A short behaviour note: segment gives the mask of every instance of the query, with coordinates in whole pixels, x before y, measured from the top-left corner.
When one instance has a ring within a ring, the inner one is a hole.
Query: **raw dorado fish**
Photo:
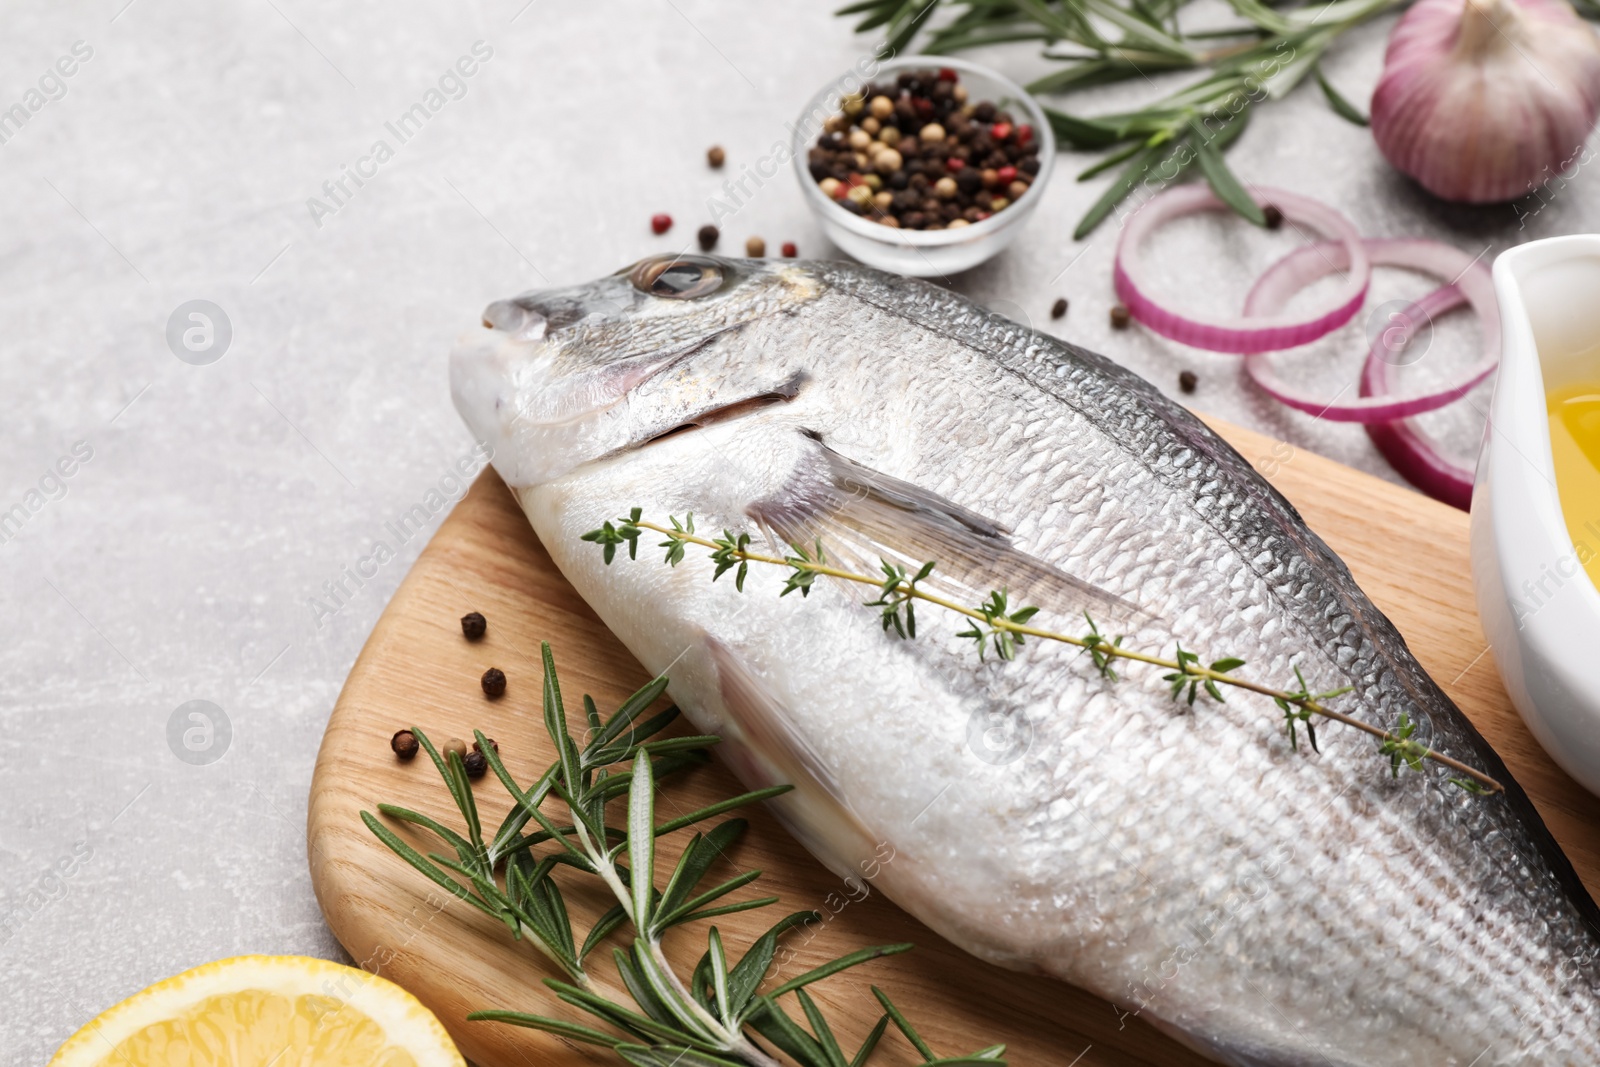
[[[1506,767],[1420,666],[1338,559],[1237,452],[1148,383],[1099,356],[1030,331],[937,287],[846,264],[657,257],[593,283],[495,302],[452,356],[453,397],[564,574],[649,671],[670,674],[672,696],[751,787],[790,781],[798,788],[777,803],[788,826],[821,861],[845,875],[893,849],[874,884],[933,929],[983,959],[1079,984],[1226,1065],[1600,1065],[1600,913]],[[664,565],[654,536],[610,566],[581,534],[638,506],[656,522],[691,512],[700,531],[752,531],[757,546],[821,541],[830,558],[876,572],[878,560],[939,564],[927,587],[974,605],[995,587],[1042,609],[1038,622],[1077,634],[1085,612],[1132,647],[1172,655],[1175,639],[1210,659],[1243,657],[1242,676],[1292,689],[1297,665],[1313,692],[1355,687],[1333,705],[1392,730],[1405,713],[1422,741],[1500,779],[1504,796],[1469,796],[1434,763],[1393,777],[1373,738],[1330,722],[1294,752],[1272,701],[1236,689],[1190,708],[1174,702],[1157,669],[1126,663],[1110,682],[1073,647],[1029,642],[1012,663],[978,659],[963,619],[925,604],[914,640],[883,632],[868,588],[822,578],[808,598],[779,596],[784,570],[754,565],[741,595],[695,547],[675,570]]]

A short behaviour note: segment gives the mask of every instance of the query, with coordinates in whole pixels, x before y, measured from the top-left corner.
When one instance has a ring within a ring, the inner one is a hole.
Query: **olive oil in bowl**
[[[1564,520],[1579,561],[1596,587],[1600,589],[1600,381],[1572,384],[1552,390],[1547,395],[1550,440],[1557,488]]]

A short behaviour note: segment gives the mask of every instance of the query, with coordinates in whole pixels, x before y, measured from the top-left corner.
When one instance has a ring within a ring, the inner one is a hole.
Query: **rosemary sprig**
[[[454,897],[505,923],[512,938],[529,941],[566,976],[544,980],[557,999],[592,1017],[587,1021],[507,1010],[474,1011],[469,1020],[499,1022],[546,1031],[568,1039],[611,1048],[633,1067],[783,1067],[761,1038],[803,1067],[864,1067],[892,1021],[919,1053],[922,1067],[992,1064],[1004,1067],[1004,1046],[992,1046],[964,1056],[940,1059],[880,989],[872,988],[884,1014],[848,1061],[837,1036],[805,987],[852,967],[912,948],[908,943],[862,948],[762,991],[783,934],[823,918],[816,911],[793,912],[775,923],[735,959],[715,924],[706,931],[706,948],[686,982],[673,968],[661,948],[666,932],[696,922],[776,904],[778,897],[734,900],[730,897],[762,874],[752,870],[705,888],[711,868],[748,825],[737,817],[692,834],[663,886],[658,884],[657,839],[705,823],[739,807],[783,794],[790,786],[751,791],[669,820],[657,821],[654,803],[658,779],[704,760],[716,736],[662,736],[678,709],[642,717],[668,685],[659,677],[628,698],[609,719],[602,720],[591,698],[584,698],[587,739],[581,746],[570,730],[550,647],[542,645],[544,725],[559,757],[529,788],[517,784],[482,731],[474,735],[496,777],[515,803],[497,830],[487,840],[461,756],[451,751],[443,757],[420,728],[411,729],[436,767],[462,817],[465,834],[403,807],[379,805],[382,815],[430,831],[455,854],[420,853],[369,811],[360,813],[365,825],[391,850]],[[555,874],[560,870],[596,877],[616,900],[579,941]],[[597,951],[627,927],[633,934],[609,952],[618,982],[602,982],[593,963]],[[608,806],[626,797],[625,826],[608,824]],[[606,557],[639,530],[612,530]],[[779,1001],[792,993],[805,1022],[793,1018]],[[545,810],[552,796],[564,803],[562,816]]]
[[[1239,136],[1256,104],[1282,97],[1313,75],[1334,113],[1359,125],[1368,120],[1323,77],[1318,64],[1329,46],[1342,34],[1407,0],[1318,0],[1286,11],[1259,0],[1228,0],[1241,22],[1225,29],[1185,33],[1178,17],[1187,0],[885,0],[863,0],[838,10],[839,16],[860,16],[857,32],[886,28],[882,55],[903,52],[922,33],[924,52],[941,54],[1006,42],[1038,40],[1062,68],[1027,85],[1031,93],[1063,92],[1172,71],[1205,71],[1202,77],[1131,111],[1086,117],[1046,108],[1054,133],[1071,148],[1107,152],[1106,157],[1078,175],[1085,181],[1120,163],[1126,165],[1104,195],[1087,211],[1073,235],[1081,240],[1141,186],[1155,190],[1187,176],[1196,167],[1223,201],[1255,224],[1264,225],[1264,213],[1223,161],[1222,152]],[[938,26],[933,15],[941,5],[961,12]]]
[[[796,547],[793,555],[781,557],[750,550],[750,536],[725,530],[719,539],[695,534],[691,515],[684,524],[672,517],[670,528],[642,519],[642,509],[635,508],[626,516],[581,536],[603,547],[609,563],[616,545],[627,542],[633,559],[643,530],[663,534],[667,562],[675,567],[691,544],[711,549],[721,574],[732,563],[782,566],[790,571],[783,593],[797,587],[807,590],[818,575],[876,587],[880,596],[866,605],[882,608],[885,630],[911,637],[914,628],[899,623],[899,611],[904,607],[909,620],[912,601],[927,602],[971,619],[975,625],[957,635],[974,641],[981,657],[991,647],[1002,660],[1011,660],[1027,637],[1073,645],[1088,652],[1098,672],[1114,682],[1113,660],[1132,661],[1166,669],[1172,696],[1192,707],[1200,691],[1222,703],[1222,684],[1268,697],[1283,711],[1291,748],[1297,750],[1296,725],[1304,722],[1315,750],[1312,715],[1348,725],[1377,739],[1396,777],[1402,763],[1417,772],[1427,759],[1455,771],[1450,782],[1473,793],[1501,793],[1504,787],[1490,775],[1411,739],[1415,726],[1403,715],[1393,732],[1333,708],[1327,702],[1350,691],[1350,687],[1319,693],[1311,693],[1296,666],[1297,689],[1278,689],[1233,674],[1246,662],[1230,655],[1205,664],[1200,655],[1177,645],[1173,658],[1123,647],[1122,637],[1107,640],[1087,613],[1088,632],[1076,636],[1031,625],[1037,607],[1010,610],[1005,589],[994,590],[977,606],[963,605],[919,587],[934,570],[935,562],[924,563],[912,579],[887,560],[880,560],[883,577],[859,573],[826,561],[819,539],[813,554]]]

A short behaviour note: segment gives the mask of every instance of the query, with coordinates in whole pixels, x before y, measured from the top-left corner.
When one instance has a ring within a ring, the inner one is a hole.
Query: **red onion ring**
[[[1183,185],[1164,191],[1142,206],[1126,223],[1118,243],[1114,267],[1114,289],[1132,317],[1163,337],[1204,349],[1241,354],[1273,351],[1306,344],[1349,322],[1363,305],[1371,274],[1367,251],[1353,225],[1342,214],[1316,201],[1286,191],[1255,186],[1250,193],[1259,205],[1273,205],[1291,222],[1303,224],[1338,242],[1349,276],[1334,298],[1333,308],[1308,318],[1296,315],[1276,316],[1277,307],[1252,317],[1223,319],[1176,314],[1147,296],[1136,280],[1141,274],[1142,247],[1150,233],[1170,219],[1198,211],[1225,209],[1226,205],[1204,185]]]
[[[1464,511],[1469,511],[1475,472],[1445,456],[1434,439],[1419,428],[1413,420],[1399,420],[1391,423],[1368,424],[1365,429],[1376,448],[1407,481],[1433,498]],[[1467,297],[1457,285],[1448,285],[1432,291],[1402,312],[1402,343],[1409,338],[1417,325],[1467,302]],[[1362,372],[1360,391],[1362,396],[1380,394],[1387,391],[1393,365],[1378,357],[1379,344],[1374,344]],[[1485,332],[1498,332],[1498,318],[1483,319]]]
[[[1255,352],[1246,356],[1245,369],[1258,386],[1283,404],[1331,421],[1372,423],[1390,422],[1441,408],[1460,398],[1495,370],[1499,358],[1498,313],[1490,272],[1474,258],[1451,246],[1420,239],[1369,239],[1363,242],[1372,264],[1407,268],[1436,275],[1457,286],[1485,324],[1483,357],[1441,389],[1397,398],[1384,395],[1385,387],[1348,401],[1313,396],[1291,386],[1275,373],[1264,355]],[[1275,263],[1259,278],[1245,302],[1245,314],[1273,315],[1293,294],[1324,275],[1348,268],[1348,252],[1343,245],[1319,244],[1301,248]],[[1377,353],[1382,346],[1381,336],[1369,355],[1368,366],[1385,363]]]

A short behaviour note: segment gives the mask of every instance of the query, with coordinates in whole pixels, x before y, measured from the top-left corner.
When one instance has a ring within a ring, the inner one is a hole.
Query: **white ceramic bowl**
[[[1576,543],[1567,528],[1556,487],[1545,392],[1582,380],[1600,380],[1600,235],[1576,235],[1531,242],[1501,254],[1493,270],[1502,323],[1502,358],[1475,480],[1471,512],[1471,560],[1479,613],[1506,689],[1529,728],[1554,760],[1592,792],[1600,793],[1600,675],[1593,668],[1600,660],[1600,595],[1580,563],[1600,551],[1600,530]]]
[[[1028,193],[1011,205],[980,222],[950,230],[901,230],[871,222],[844,210],[823,193],[808,169],[808,150],[815,144],[826,118],[839,111],[841,98],[863,87],[864,81],[854,70],[835,79],[813,97],[792,128],[793,164],[806,201],[818,218],[827,237],[847,254],[873,267],[915,277],[944,276],[971,268],[995,255],[1015,239],[1034,210],[1053,171],[1056,152],[1055,137],[1040,105],[1018,85],[981,65],[944,56],[904,56],[880,62],[870,81],[892,80],[901,71],[946,67],[957,70],[972,102],[990,101],[1032,126],[1039,148],[1040,167]]]

